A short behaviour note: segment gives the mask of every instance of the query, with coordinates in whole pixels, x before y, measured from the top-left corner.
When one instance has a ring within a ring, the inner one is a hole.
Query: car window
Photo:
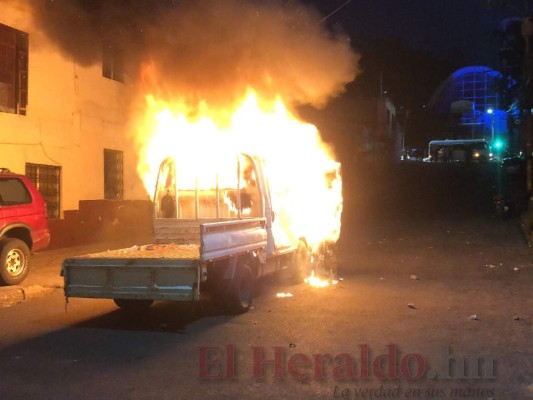
[[[14,178],[0,178],[0,205],[6,206],[31,203],[32,199],[27,189],[20,179]]]
[[[474,143],[473,145],[473,149],[476,150],[486,150],[488,149],[488,145],[485,143]]]

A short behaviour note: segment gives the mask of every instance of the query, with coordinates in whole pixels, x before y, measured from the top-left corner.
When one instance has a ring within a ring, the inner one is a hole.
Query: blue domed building
[[[498,147],[509,142],[509,132],[507,124],[507,113],[500,104],[499,88],[502,83],[502,75],[497,71],[485,66],[469,66],[460,69],[451,74],[437,89],[432,97],[429,106],[435,113],[445,119],[446,132],[435,135],[435,139],[485,139],[494,147]]]

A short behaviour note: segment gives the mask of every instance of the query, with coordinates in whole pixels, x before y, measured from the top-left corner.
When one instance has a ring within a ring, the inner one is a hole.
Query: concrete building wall
[[[26,163],[42,164],[61,167],[61,216],[65,210],[77,209],[79,200],[104,199],[104,149],[123,150],[124,160],[123,167],[124,199],[148,199],[136,171],[136,161],[128,115],[134,90],[132,86],[103,77],[101,64],[86,67],[78,65],[65,57],[39,32],[33,27],[28,10],[16,3],[1,4],[0,23],[29,34],[28,102],[26,115],[0,112],[0,167],[6,167],[15,172],[24,173]]]

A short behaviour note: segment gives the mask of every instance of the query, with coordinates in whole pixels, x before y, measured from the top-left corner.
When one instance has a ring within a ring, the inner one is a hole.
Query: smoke
[[[313,9],[295,1],[193,0],[26,0],[32,8],[35,24],[64,54],[83,66],[101,63],[104,45],[124,51],[127,82],[141,85],[145,90],[154,91],[169,98],[176,97],[193,101],[204,100],[211,104],[218,104],[242,97],[248,88],[253,88],[264,96],[280,95],[287,104],[301,104],[324,105],[328,98],[342,92],[346,84],[356,78],[358,55],[353,52],[346,36],[329,32],[321,21],[322,17]]]

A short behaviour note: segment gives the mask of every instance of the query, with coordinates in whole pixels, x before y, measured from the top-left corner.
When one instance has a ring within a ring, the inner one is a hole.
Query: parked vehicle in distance
[[[506,218],[520,215],[527,210],[529,201],[529,196],[527,192],[525,183],[526,171],[526,157],[522,154],[507,154],[499,163],[499,169],[497,175],[497,189],[498,193],[493,200],[498,215]]]
[[[402,153],[401,160],[404,161],[423,161],[424,159],[424,154],[423,150],[414,148],[410,149],[404,149]]]
[[[520,155],[521,156],[512,156],[503,158],[500,163],[500,166],[504,172],[508,175],[521,175],[525,174],[526,168],[526,162],[525,157]]]
[[[10,172],[7,168],[0,168],[0,285],[16,285],[21,283],[27,276],[30,270],[31,262],[31,252],[41,250],[47,247],[50,241],[50,232],[48,227],[46,205],[41,194],[28,177]]]
[[[433,140],[429,142],[428,153],[429,162],[482,162],[489,161],[491,157],[489,145],[485,139],[447,139],[445,140]]]

